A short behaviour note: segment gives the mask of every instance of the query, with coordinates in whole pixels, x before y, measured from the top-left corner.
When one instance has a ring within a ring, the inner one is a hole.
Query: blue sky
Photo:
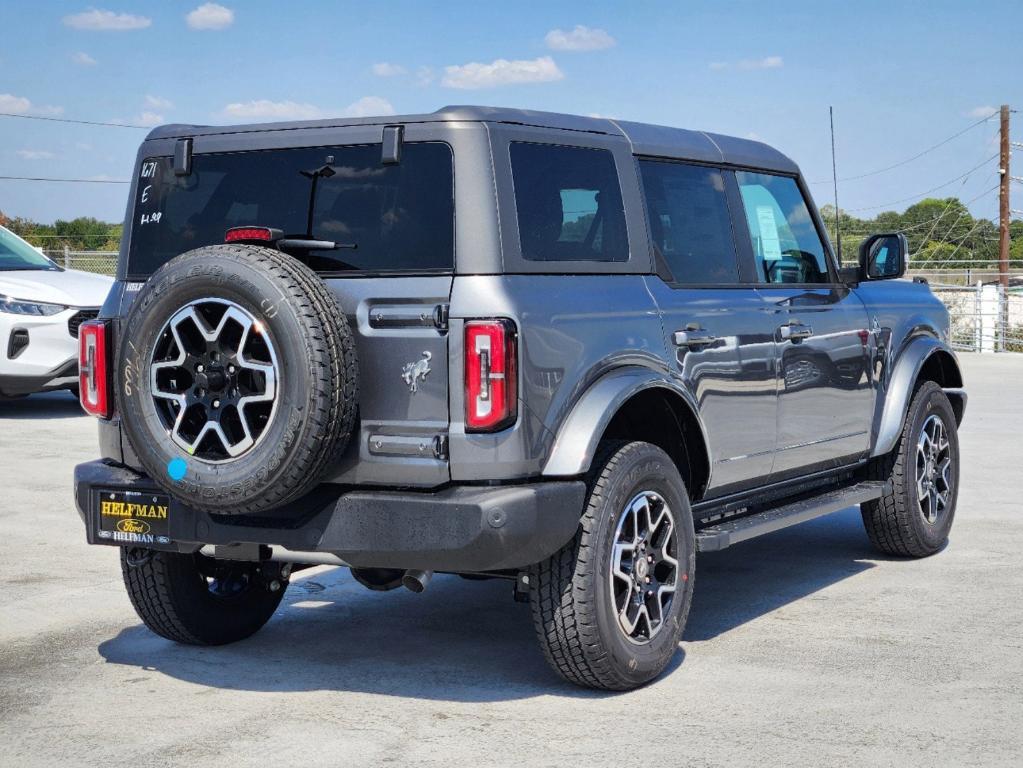
[[[197,0],[62,2],[0,0],[0,112],[148,125],[162,122],[229,123],[299,117],[432,111],[446,104],[478,103],[618,117],[759,138],[793,156],[811,182],[831,179],[828,105],[835,106],[839,177],[855,176],[895,164],[962,130],[1003,102],[1023,108],[1023,53],[1013,37],[1023,26],[1023,2],[988,0],[981,5],[961,2],[596,2],[385,2]],[[973,174],[932,193],[974,198],[974,215],[993,216],[997,210],[995,161],[997,120],[991,120],[917,160],[893,170],[840,184],[841,207],[865,216],[886,209],[901,210],[928,191],[977,167]],[[0,117],[0,175],[126,179],[144,130],[79,125]],[[0,211],[47,221],[84,214],[117,221],[124,215],[126,185],[49,183],[0,180]],[[812,185],[820,206],[832,200],[830,182]],[[1023,117],[1019,113],[1014,138],[1023,141]]]

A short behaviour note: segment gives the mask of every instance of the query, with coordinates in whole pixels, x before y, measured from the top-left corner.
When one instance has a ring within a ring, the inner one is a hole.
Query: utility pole
[[[1010,242],[1009,228],[1011,211],[1010,206],[1010,186],[1011,182],[1010,169],[1010,109],[1008,105],[1002,105],[1000,109],[1000,164],[999,168],[1000,178],[999,209],[1000,222],[999,233],[999,276],[1001,288],[1001,306],[1000,319],[1002,327],[1001,340],[1001,347],[1004,352],[1006,346],[1005,337],[1008,331],[1008,295],[1009,280],[1008,273]]]

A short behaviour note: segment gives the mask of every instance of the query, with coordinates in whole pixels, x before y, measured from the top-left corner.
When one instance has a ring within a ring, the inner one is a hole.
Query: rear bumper
[[[325,484],[300,502],[276,512],[273,517],[230,517],[194,511],[171,500],[169,507],[169,544],[151,545],[155,549],[190,552],[206,545],[258,544],[283,547],[298,552],[332,553],[351,566],[461,571],[490,571],[528,566],[551,556],[574,536],[582,511],[586,485],[580,480],[504,486],[455,486],[432,492],[346,490]],[[99,499],[103,491],[125,490],[162,494],[147,476],[99,460],[75,467],[75,492],[77,509],[85,524],[89,544],[117,544],[99,537]]]

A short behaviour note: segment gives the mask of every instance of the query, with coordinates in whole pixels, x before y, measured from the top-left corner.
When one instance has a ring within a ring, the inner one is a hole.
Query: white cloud
[[[616,40],[603,29],[597,29],[577,24],[571,31],[556,29],[549,31],[545,37],[545,43],[549,49],[562,51],[587,51],[607,49],[616,45]]]
[[[83,12],[63,17],[63,24],[76,29],[94,31],[124,31],[142,29],[151,26],[151,20],[147,17],[124,13],[117,13],[106,10],[91,8]]]
[[[7,93],[0,93],[0,112],[12,114],[38,116],[56,116],[63,113],[63,108],[56,106],[38,106],[33,104],[28,98],[17,96]]]
[[[16,151],[16,154],[20,157],[27,160],[51,160],[55,158],[54,153],[45,150],[24,149]]]
[[[372,65],[372,71],[374,75],[381,77],[390,77],[399,76],[407,74],[406,68],[400,65],[387,62],[380,62]]]
[[[97,64],[97,61],[90,55],[84,52],[78,52],[71,54],[72,62],[80,66],[93,66]]]
[[[473,62],[463,65],[454,65],[445,67],[442,85],[452,88],[463,89],[477,89],[507,85],[557,81],[563,79],[564,75],[552,58],[547,56],[531,60],[516,60],[498,59],[489,64]]]
[[[372,96],[363,97],[349,105],[342,111],[342,115],[346,117],[368,117],[382,115],[391,115],[395,114],[394,108],[387,100],[380,97]]]
[[[189,27],[196,30],[220,30],[229,27],[234,21],[234,13],[231,9],[216,3],[209,2],[199,6],[186,15],[186,21]]]
[[[772,55],[759,59],[752,59],[742,60],[737,63],[737,68],[741,70],[752,70],[781,68],[783,65],[783,60],[781,56]]]
[[[708,66],[709,69],[719,71],[733,68],[744,71],[781,68],[785,65],[781,56],[773,55],[758,59],[744,59],[733,63],[721,61],[717,61],[711,62]]]
[[[223,117],[241,120],[311,120],[327,118],[332,116],[359,117],[394,114],[394,108],[386,99],[374,96],[366,96],[342,109],[324,109],[312,104],[292,101],[275,101],[264,99],[231,103],[225,106],[221,113]]]
[[[130,122],[135,125],[147,127],[153,127],[166,123],[164,115],[149,110],[145,110],[132,118]]]
[[[976,107],[967,112],[967,116],[978,119],[992,116],[998,113],[999,109],[995,107],[986,105]]]
[[[145,108],[168,110],[172,108],[173,106],[172,102],[164,98],[146,94],[144,101]]]
[[[27,114],[31,108],[31,104],[30,100],[24,97],[18,97],[11,94],[0,94],[0,111],[17,114]]]
[[[246,120],[306,120],[317,119],[323,116],[322,110],[314,105],[306,103],[301,103],[289,100],[276,102],[264,99],[245,102],[236,102],[227,104],[223,110],[223,116]]]

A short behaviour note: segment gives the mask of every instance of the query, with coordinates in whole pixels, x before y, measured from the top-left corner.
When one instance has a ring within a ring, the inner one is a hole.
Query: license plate
[[[169,544],[169,497],[165,495],[121,490],[104,490],[99,493],[99,526],[97,532],[98,538],[124,544]]]

